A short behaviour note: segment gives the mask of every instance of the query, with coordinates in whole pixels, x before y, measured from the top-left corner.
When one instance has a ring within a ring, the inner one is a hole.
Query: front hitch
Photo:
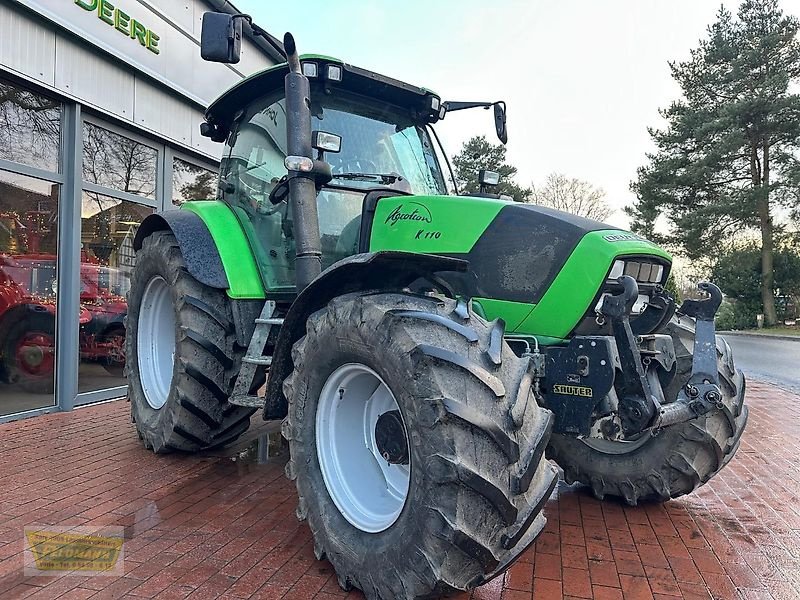
[[[695,335],[693,349],[692,372],[686,384],[681,388],[675,401],[661,406],[653,428],[659,428],[693,419],[715,409],[723,409],[721,390],[719,386],[714,318],[722,300],[721,290],[715,285],[708,282],[701,282],[697,287],[708,294],[706,298],[698,300],[689,299],[685,301],[678,311],[679,314],[695,318]]]
[[[704,299],[684,301],[677,313],[695,318],[696,323],[691,375],[674,402],[662,405],[654,394],[643,367],[640,351],[629,320],[629,313],[638,295],[638,285],[632,277],[625,276],[618,278],[623,290],[619,294],[604,296],[599,312],[610,320],[622,368],[617,388],[619,397],[619,415],[623,431],[627,436],[648,429],[656,429],[691,420],[716,408],[722,408],[722,398],[718,377],[714,317],[721,303],[722,295],[718,287],[708,282],[701,282],[697,287],[708,295]]]
[[[619,381],[615,384],[619,398],[619,416],[623,432],[627,435],[640,432],[650,424],[661,407],[653,393],[645,372],[636,338],[632,330],[629,318],[629,314],[639,295],[638,285],[635,279],[629,276],[623,276],[617,279],[623,290],[618,294],[604,296],[599,311],[600,315],[610,320],[621,366]]]

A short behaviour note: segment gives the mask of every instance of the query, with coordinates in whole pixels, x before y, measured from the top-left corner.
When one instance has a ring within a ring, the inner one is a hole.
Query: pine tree
[[[531,188],[522,188],[513,181],[518,169],[506,162],[506,147],[502,144],[493,144],[488,141],[485,136],[476,136],[465,142],[460,153],[452,158],[455,169],[455,176],[458,189],[461,194],[475,193],[479,191],[478,171],[484,169],[500,173],[500,184],[492,189],[492,193],[507,195],[520,202],[527,201],[531,194]]]
[[[800,24],[796,18],[783,14],[777,0],[744,0],[735,19],[725,8],[719,10],[717,21],[708,28],[708,34],[685,62],[671,63],[672,76],[680,86],[684,97],[660,112],[667,122],[665,130],[649,130],[658,150],[648,156],[649,164],[640,168],[632,189],[637,195],[637,203],[626,208],[635,231],[678,249],[693,259],[718,253],[720,245],[749,229],[760,231],[761,277],[761,300],[767,325],[776,323],[773,256],[778,214],[800,206],[800,164],[797,157],[800,146],[800,95],[790,92],[800,78],[800,43],[797,36]],[[664,215],[670,227],[666,235],[654,226],[658,216]]]

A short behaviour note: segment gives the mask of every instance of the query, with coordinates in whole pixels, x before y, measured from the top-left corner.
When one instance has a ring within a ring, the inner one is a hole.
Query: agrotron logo
[[[402,204],[398,205],[387,217],[384,223],[393,226],[400,222],[408,221],[413,222],[430,224],[432,221],[432,217],[428,208],[421,204],[414,202],[409,202],[407,208]]]

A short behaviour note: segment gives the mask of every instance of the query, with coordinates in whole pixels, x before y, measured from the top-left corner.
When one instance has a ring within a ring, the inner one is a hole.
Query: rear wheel
[[[408,599],[475,587],[505,570],[535,538],[546,523],[541,511],[555,484],[555,470],[543,457],[553,414],[537,406],[525,363],[503,343],[503,322],[487,323],[469,311],[466,304],[398,294],[351,295],[339,297],[309,318],[306,334],[293,348],[294,373],[283,383],[290,409],[282,430],[290,442],[291,454],[286,476],[296,480],[299,498],[297,517],[307,519],[314,537],[315,555],[332,561],[342,587],[357,586],[371,599]]]
[[[54,389],[55,357],[55,319],[49,314],[37,314],[33,313],[9,328],[3,351],[5,372],[8,381],[26,392],[41,394],[51,394]]]
[[[139,435],[146,446],[156,452],[166,452],[171,450],[196,451],[222,445],[232,441],[247,430],[254,409],[235,406],[227,402],[245,350],[236,343],[230,302],[224,291],[201,284],[189,274],[174,235],[167,231],[157,231],[145,239],[137,258],[128,299],[125,346],[127,360],[128,392],[133,417]]]
[[[643,501],[663,501],[689,493],[706,482],[728,463],[737,450],[748,417],[748,407],[744,404],[745,382],[742,372],[735,368],[731,350],[723,338],[717,337],[718,372],[724,407],[692,420],[662,429],[655,435],[647,433],[631,440],[621,442],[552,435],[547,454],[562,467],[567,483],[579,482],[590,486],[595,496],[600,499],[607,495],[621,497],[631,506]],[[691,374],[694,333],[694,322],[689,317],[674,318],[665,328],[674,341],[677,363],[677,372],[672,382],[664,391],[666,400],[673,401]]]

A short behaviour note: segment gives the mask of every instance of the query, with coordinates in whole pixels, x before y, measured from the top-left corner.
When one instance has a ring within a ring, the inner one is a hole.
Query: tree
[[[775,0],[744,0],[735,19],[730,12],[720,8],[716,22],[708,28],[708,34],[685,62],[670,64],[672,75],[680,86],[684,97],[660,112],[667,122],[665,130],[649,130],[658,150],[648,155],[649,163],[638,170],[638,179],[631,186],[637,197],[636,203],[625,210],[632,218],[632,228],[651,239],[675,247],[692,259],[719,252],[720,245],[749,229],[760,232],[760,299],[768,326],[775,323],[773,240],[781,225],[774,222],[775,215],[800,207],[800,164],[796,156],[800,145],[800,96],[789,91],[800,77],[800,44],[797,37],[800,24],[796,18],[784,15]],[[670,230],[665,233],[656,229],[655,221],[664,214]]]
[[[492,189],[493,193],[507,195],[520,202],[527,201],[531,194],[531,188],[523,188],[516,184],[513,180],[518,168],[506,163],[506,147],[501,144],[493,144],[488,141],[485,136],[476,136],[465,142],[459,154],[453,157],[453,161],[457,186],[460,193],[477,193],[480,188],[478,181],[478,171],[482,169],[498,172],[500,176],[500,184]]]
[[[728,318],[732,321],[726,324],[726,328],[736,328],[751,327],[755,325],[755,316],[762,306],[760,293],[761,267],[761,250],[758,244],[750,242],[728,250],[717,259],[712,269],[712,278],[726,296],[734,302]],[[773,255],[774,273],[772,296],[784,299],[800,295],[800,247],[788,240],[777,240]]]
[[[530,201],[536,204],[571,213],[595,220],[602,221],[606,220],[613,212],[605,201],[605,191],[577,178],[570,178],[558,173],[552,173],[546,179],[544,185],[537,187],[533,187]]]

